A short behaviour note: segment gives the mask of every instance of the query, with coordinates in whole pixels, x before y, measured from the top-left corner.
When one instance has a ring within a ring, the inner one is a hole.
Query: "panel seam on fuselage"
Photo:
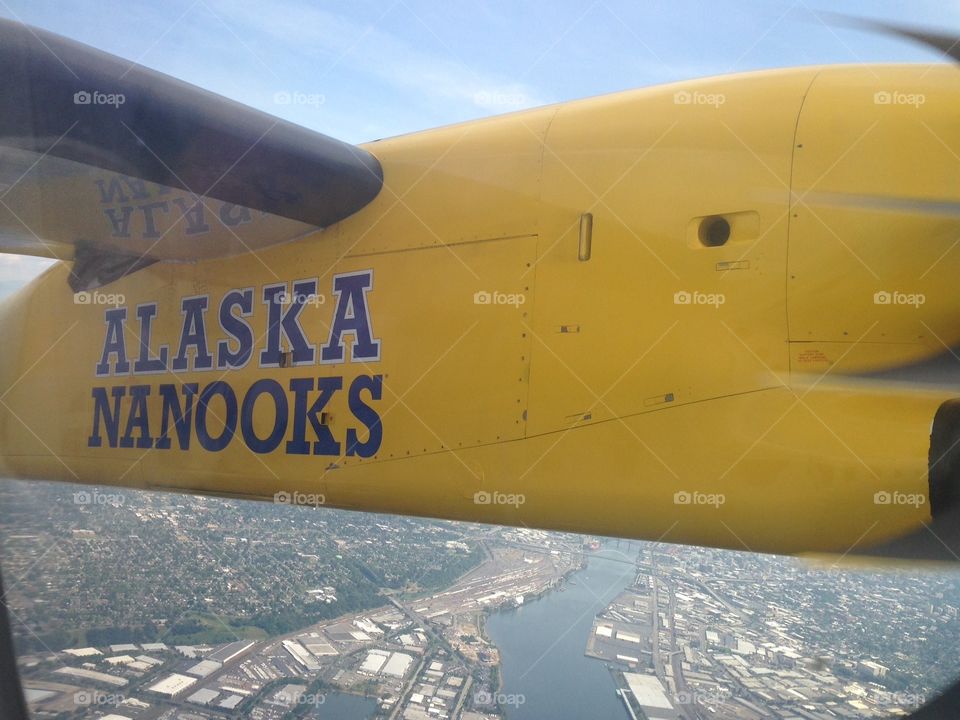
[[[790,311],[790,249],[793,226],[793,217],[794,207],[793,198],[794,172],[797,159],[797,145],[800,122],[806,100],[816,80],[821,73],[822,69],[815,72],[802,96],[796,118],[790,151],[790,161],[789,182],[787,190],[787,230],[784,275],[784,284],[785,341],[786,347],[788,376],[792,375],[793,369],[792,356],[790,348],[791,338]]]

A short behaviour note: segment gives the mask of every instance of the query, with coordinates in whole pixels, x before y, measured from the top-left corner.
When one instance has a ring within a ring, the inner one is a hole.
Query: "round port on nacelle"
[[[729,222],[723,216],[709,216],[702,219],[698,232],[700,242],[705,246],[710,247],[718,247],[724,245],[729,239],[731,230]]]

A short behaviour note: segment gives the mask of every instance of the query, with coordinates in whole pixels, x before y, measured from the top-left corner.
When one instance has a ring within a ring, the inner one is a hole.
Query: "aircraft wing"
[[[335,223],[362,208],[378,194],[384,180],[379,162],[365,150],[292,124],[155,71],[48,32],[0,18],[0,247],[3,252],[76,260],[71,283],[75,291],[95,287],[151,262],[199,260],[256,251]]]

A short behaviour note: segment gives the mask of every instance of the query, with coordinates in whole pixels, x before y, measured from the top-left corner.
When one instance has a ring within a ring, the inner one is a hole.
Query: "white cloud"
[[[0,297],[4,296],[25,285],[57,261],[45,258],[8,254],[0,254]]]

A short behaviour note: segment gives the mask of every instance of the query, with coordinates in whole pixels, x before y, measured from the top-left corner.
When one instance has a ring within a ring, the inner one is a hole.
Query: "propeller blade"
[[[825,17],[834,24],[874,32],[882,33],[910,40],[941,52],[945,57],[949,57],[960,63],[960,37],[947,33],[939,32],[883,21],[860,18],[840,14],[824,13],[820,17]]]

